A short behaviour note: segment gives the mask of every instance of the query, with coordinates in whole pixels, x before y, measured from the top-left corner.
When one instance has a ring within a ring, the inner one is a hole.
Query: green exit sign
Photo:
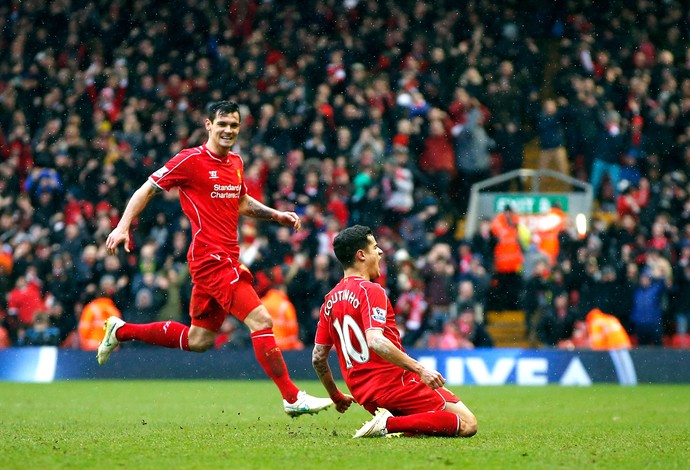
[[[535,214],[546,213],[557,202],[563,211],[568,212],[568,199],[566,195],[543,194],[534,193],[536,194],[500,194],[495,196],[494,203],[494,213],[502,212],[507,204],[512,204],[516,212],[522,214]]]

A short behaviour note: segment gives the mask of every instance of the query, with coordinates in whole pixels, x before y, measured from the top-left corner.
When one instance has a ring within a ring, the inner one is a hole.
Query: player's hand
[[[129,243],[130,239],[129,234],[129,230],[125,230],[120,228],[121,227],[116,227],[108,236],[106,242],[106,249],[109,254],[114,254],[116,249],[119,244],[123,243],[125,251],[128,253],[130,252]]]
[[[423,383],[433,389],[441,388],[445,383],[445,379],[439,372],[434,370],[425,369],[419,374]]]
[[[280,212],[276,220],[276,221],[282,225],[288,226],[292,227],[295,231],[299,231],[301,227],[301,220],[297,214],[293,212]]]
[[[344,413],[350,407],[352,403],[356,403],[354,399],[351,395],[339,393],[339,395],[331,397],[336,409],[340,413]]]

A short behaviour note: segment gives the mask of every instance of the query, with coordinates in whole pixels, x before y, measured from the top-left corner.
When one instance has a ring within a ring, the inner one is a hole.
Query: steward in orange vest
[[[596,307],[587,314],[586,321],[590,347],[594,350],[606,350],[631,349],[631,344],[630,339],[620,322],[615,316],[604,313]]]
[[[560,232],[564,230],[567,216],[565,213],[556,203],[543,218],[544,229],[540,231],[540,242],[539,249],[548,255],[552,267],[556,264],[560,248],[559,237]]]
[[[300,350],[304,348],[304,344],[299,339],[299,329],[295,307],[283,290],[276,288],[272,288],[267,291],[261,299],[262,303],[270,313],[273,323],[273,331],[277,346],[282,350]]]
[[[121,312],[115,305],[111,299],[107,297],[102,297],[94,299],[83,308],[78,326],[78,331],[81,350],[97,350],[100,343],[103,339],[105,333],[103,328],[106,320],[111,316],[122,318]]]
[[[496,215],[491,223],[491,228],[492,234],[497,238],[497,243],[494,249],[494,269],[496,273],[515,273],[520,270],[523,262],[523,253],[519,241],[519,236],[518,232],[519,220],[518,215],[514,213],[510,205],[506,205],[504,211]]]

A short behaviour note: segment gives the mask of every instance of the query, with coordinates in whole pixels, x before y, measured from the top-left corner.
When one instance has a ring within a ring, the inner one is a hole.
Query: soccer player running
[[[477,432],[477,421],[472,412],[450,391],[443,387],[445,379],[439,372],[428,369],[405,353],[402,347],[393,308],[382,287],[371,281],[380,275],[380,262],[382,253],[369,227],[355,225],[340,232],[334,239],[334,252],[344,269],[344,277],[325,297],[320,313],[312,359],[313,366],[339,412],[344,413],[355,400],[374,416],[357,431],[353,437],[385,437],[392,434],[471,437]],[[333,345],[336,349],[342,374],[352,396],[342,393],[334,381],[327,357]]]
[[[299,231],[302,222],[295,213],[279,211],[264,205],[249,195],[243,180],[244,170],[242,158],[231,150],[237,139],[241,124],[239,106],[236,102],[223,101],[211,104],[205,124],[209,139],[203,145],[182,150],[157,171],[133,194],[117,226],[107,237],[106,248],[111,255],[121,243],[129,253],[130,226],[155,194],[178,187],[181,207],[191,224],[192,238],[187,257],[193,285],[190,309],[191,327],[172,321],[143,324],[127,323],[116,317],[110,317],[105,324],[105,337],[97,349],[98,364],[105,364],[113,351],[121,342],[135,340],[159,346],[197,352],[203,352],[211,348],[227,314],[232,314],[248,326],[256,358],[268,376],[274,381],[283,397],[284,411],[292,416],[317,413],[333,404],[330,399],[313,397],[298,389],[291,380],[282,354],[275,341],[270,314],[262,304],[253,286],[253,278],[249,270],[239,262],[238,228],[239,214],[263,220],[271,220]]]

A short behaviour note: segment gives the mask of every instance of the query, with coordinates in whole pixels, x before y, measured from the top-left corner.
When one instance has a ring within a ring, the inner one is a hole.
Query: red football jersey
[[[212,153],[205,145],[184,149],[148,178],[157,187],[167,191],[174,187],[179,187],[181,209],[191,222],[192,238],[188,252],[188,260],[192,270],[194,264],[202,263],[211,257],[218,259],[229,258],[237,262],[240,252],[238,241],[239,199],[246,194],[243,161],[239,154],[231,153],[224,157]]]
[[[315,340],[315,344],[335,346],[344,380],[357,403],[364,403],[374,398],[393,383],[399,383],[405,370],[392,364],[379,356],[367,346],[365,332],[370,329],[379,329],[398,349],[403,350],[400,335],[395,323],[395,314],[391,304],[384,290],[379,284],[368,281],[361,277],[353,276],[343,279],[326,295],[321,310]]]

